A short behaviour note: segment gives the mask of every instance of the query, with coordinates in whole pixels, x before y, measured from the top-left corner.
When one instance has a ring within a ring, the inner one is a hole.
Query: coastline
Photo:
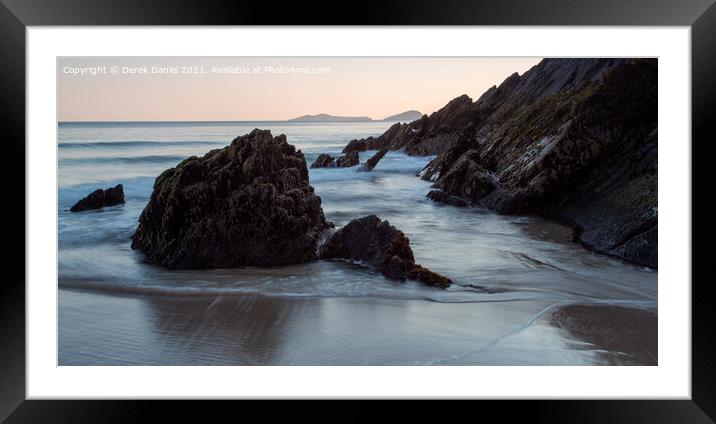
[[[237,270],[171,271],[150,265],[126,243],[151,193],[154,178],[126,179],[127,205],[78,216],[60,211],[60,364],[69,365],[163,364],[176,365],[603,365],[623,350],[604,353],[603,346],[583,341],[590,331],[572,333],[551,323],[550,312],[561,305],[598,299],[606,302],[656,304],[656,273],[589,251],[572,241],[573,229],[539,216],[497,214],[485,207],[447,208],[424,197],[430,183],[414,176],[431,157],[417,157],[389,151],[372,172],[358,172],[354,169],[317,169],[309,172],[327,218],[341,226],[362,215],[377,214],[406,233],[418,261],[456,281],[452,290],[438,290],[389,280],[373,269],[338,261],[317,261],[276,269],[253,268]],[[187,127],[180,130],[160,126],[150,129],[119,126],[100,130],[64,129],[60,141],[82,145],[87,133],[108,143],[87,145],[86,153],[61,146],[63,158],[75,159],[59,163],[73,179],[60,192],[60,207],[69,206],[85,188],[71,185],[96,179],[97,169],[107,166],[96,158],[124,158],[124,144],[130,143],[137,158],[116,171],[116,176],[155,175],[175,163],[175,157],[199,154],[206,148],[192,139],[220,143],[228,132],[242,133],[244,128]],[[373,124],[323,127],[292,127],[289,136],[298,140],[308,162],[322,152],[336,154],[344,146],[339,139],[355,138],[376,130]],[[103,231],[86,232],[88,224]],[[185,145],[177,145],[177,140],[188,140]],[[92,287],[97,291],[72,290]],[[582,321],[575,328],[589,327]],[[375,153],[367,150],[362,159]]]

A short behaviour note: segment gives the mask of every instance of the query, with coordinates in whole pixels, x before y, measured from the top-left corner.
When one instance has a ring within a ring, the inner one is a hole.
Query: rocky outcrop
[[[386,276],[390,278],[402,280],[409,279],[419,281],[427,285],[443,288],[447,287],[451,284],[451,280],[416,264],[409,240],[402,231],[398,230],[387,221],[381,221],[376,215],[370,215],[365,217],[353,220],[333,234],[323,245],[320,250],[320,257],[325,259],[338,258],[358,261],[378,270]]]
[[[366,143],[366,139],[352,139],[344,148],[342,151],[343,153],[354,152],[362,152],[367,150]],[[368,137],[372,139],[374,137]]]
[[[310,167],[311,168],[320,168],[335,167],[335,159],[328,154],[319,154],[319,155]]]
[[[273,137],[269,131],[256,129],[247,135],[237,137],[226,147],[210,151],[202,157],[190,157],[157,177],[151,197],[139,219],[139,225],[132,239],[132,248],[142,250],[149,260],[170,268],[194,269],[251,266],[266,266],[299,263],[317,259],[319,242],[324,232],[333,226],[324,217],[320,199],[309,184],[308,170],[303,154],[287,143],[285,135]]]
[[[394,143],[395,139],[399,138],[399,135],[406,131],[411,124],[401,123],[395,123],[383,134],[378,137],[369,137],[362,139],[355,139],[350,141],[346,146],[343,151],[344,152],[354,151],[359,152],[370,150],[380,150],[386,148],[392,150],[397,150],[403,146],[398,147],[398,143]]]
[[[320,154],[313,163],[310,167],[313,168],[351,167],[359,164],[359,156],[357,152],[351,151],[340,157],[336,159],[331,156],[327,154]]]
[[[359,164],[359,156],[358,152],[348,152],[336,160],[336,167],[350,167],[355,166]]]
[[[657,61],[652,59],[546,59],[522,76],[513,74],[498,87],[492,87],[475,102],[455,107],[444,124],[445,132],[461,134],[418,174],[424,179],[434,181],[437,189],[503,213],[540,214],[572,223],[577,229],[577,239],[587,247],[640,264],[657,267]]]
[[[432,190],[427,193],[426,197],[436,202],[442,203],[458,207],[467,207],[468,203],[460,197],[454,196],[444,191],[440,190]]]
[[[464,95],[450,101],[446,106],[430,115],[424,115],[419,119],[409,123],[397,123],[392,126],[384,133],[377,137],[370,137],[363,139],[351,140],[345,148],[343,152],[352,151],[381,150],[381,149],[396,150],[404,149],[405,153],[416,156],[434,155],[446,151],[462,132],[464,126],[470,125],[472,117],[472,101],[468,96]]]
[[[361,169],[363,171],[370,171],[374,169],[377,165],[380,160],[387,154],[388,150],[387,148],[383,148],[366,161]]]
[[[370,150],[379,150],[384,148],[387,144],[384,139],[380,137],[377,138],[372,136],[364,139],[354,139],[349,142],[343,149],[343,153],[356,152],[362,152]],[[398,123],[397,125],[402,125]]]
[[[509,103],[511,107],[502,109],[499,114],[504,119],[509,118],[509,114],[524,103],[532,104],[554,95],[567,88],[572,88],[584,83],[599,80],[609,69],[634,61],[629,59],[546,59],[520,77],[516,72],[506,79],[499,87],[494,86],[489,89],[475,102],[467,95],[462,95],[452,100],[439,110],[409,123],[396,123],[379,136],[351,140],[344,148],[343,152],[387,149],[392,150],[404,149],[406,154],[420,156],[441,154],[451,148],[466,130],[476,132],[490,120],[492,113]]]
[[[112,206],[125,203],[125,200],[122,183],[106,189],[98,189],[94,191],[74,204],[70,209],[71,212],[77,212],[98,209],[108,206]]]

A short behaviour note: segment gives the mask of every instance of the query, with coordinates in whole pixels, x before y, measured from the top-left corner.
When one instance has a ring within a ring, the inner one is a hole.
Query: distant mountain
[[[392,121],[407,122],[411,122],[415,120],[420,119],[423,115],[418,111],[414,110],[410,110],[404,112],[387,117],[382,120],[385,121]]]
[[[314,123],[352,122],[363,122],[376,121],[371,118],[366,116],[336,116],[323,113],[321,114],[300,116],[289,120],[289,122]],[[390,121],[411,122],[421,118],[422,114],[415,110],[410,110],[384,118],[380,121]]]
[[[335,116],[327,114],[318,114],[316,115],[306,115],[291,119],[288,121],[290,122],[317,123],[344,122],[361,122],[372,121],[371,117],[361,116],[355,117],[351,117]]]

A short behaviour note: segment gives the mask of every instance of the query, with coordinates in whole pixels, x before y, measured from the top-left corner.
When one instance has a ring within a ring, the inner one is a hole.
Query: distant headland
[[[422,114],[415,110],[410,110],[398,114],[392,115],[381,120],[375,120],[366,116],[337,116],[323,113],[314,115],[305,115],[287,120],[290,122],[313,123],[325,123],[360,122],[383,121],[399,121],[410,122],[415,120],[421,118]]]
[[[411,122],[421,118],[423,114],[416,110],[410,110],[398,114],[392,115],[383,119],[382,121],[392,121],[407,122]]]

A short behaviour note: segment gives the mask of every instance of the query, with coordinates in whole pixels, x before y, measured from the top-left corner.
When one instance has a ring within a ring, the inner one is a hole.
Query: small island
[[[305,115],[294,118],[288,120],[288,122],[305,123],[343,123],[366,122],[410,122],[421,118],[422,114],[415,110],[410,110],[404,112],[389,116],[381,120],[375,120],[367,116],[337,116],[324,113],[313,115]]]
[[[307,123],[329,123],[333,122],[335,123],[358,122],[369,122],[373,120],[369,117],[365,116],[356,116],[352,117],[348,116],[336,116],[323,113],[322,114],[310,115],[306,115],[287,120],[288,122]]]
[[[382,121],[399,122],[411,122],[420,119],[423,114],[416,110],[410,110],[404,112],[389,116],[383,119]]]

